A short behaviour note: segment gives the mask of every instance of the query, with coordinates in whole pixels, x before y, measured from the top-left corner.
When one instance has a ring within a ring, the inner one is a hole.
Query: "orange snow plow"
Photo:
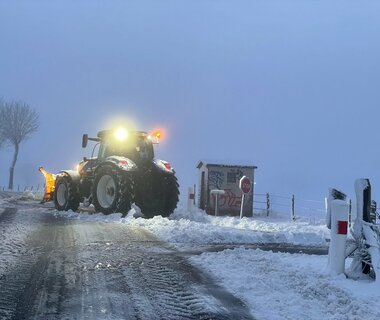
[[[55,186],[56,175],[48,172],[42,167],[39,167],[39,171],[44,175],[45,179],[45,191],[42,202],[47,202],[53,200],[53,197]]]

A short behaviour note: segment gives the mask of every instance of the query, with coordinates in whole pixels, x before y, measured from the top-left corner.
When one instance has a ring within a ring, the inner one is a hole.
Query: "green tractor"
[[[53,175],[54,186],[50,195],[45,195],[44,199],[54,200],[56,210],[77,210],[81,201],[84,206],[94,205],[95,211],[107,214],[118,212],[126,215],[134,202],[138,206],[145,217],[150,218],[156,215],[167,217],[173,212],[177,205],[179,198],[179,187],[174,169],[168,162],[154,158],[154,151],[153,144],[157,144],[160,134],[150,135],[146,132],[136,131],[129,132],[122,128],[115,130],[105,130],[98,133],[96,138],[90,138],[87,134],[83,135],[82,148],[86,147],[89,141],[96,142],[92,152],[92,157],[83,159],[79,164],[76,170],[63,170],[57,175]],[[93,156],[98,145],[98,157]],[[47,177],[49,173],[40,171]]]

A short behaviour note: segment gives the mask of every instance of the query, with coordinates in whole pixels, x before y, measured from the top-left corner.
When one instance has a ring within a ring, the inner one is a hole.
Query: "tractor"
[[[76,212],[81,202],[85,206],[93,205],[96,212],[101,212],[106,215],[117,212],[122,213],[124,217],[131,208],[133,203],[139,207],[146,218],[151,218],[156,215],[167,217],[173,212],[177,205],[179,198],[179,187],[174,169],[168,162],[154,158],[154,150],[153,145],[158,143],[160,136],[158,132],[152,135],[141,131],[128,131],[123,128],[119,128],[115,130],[105,130],[98,132],[97,137],[93,138],[84,133],[81,147],[86,148],[88,141],[96,142],[90,158],[84,157],[75,170],[63,170],[57,175],[49,173],[41,167],[40,170],[46,178],[46,190],[43,202],[53,200],[57,210],[62,211],[72,210]],[[94,157],[95,150],[98,146],[98,155]]]

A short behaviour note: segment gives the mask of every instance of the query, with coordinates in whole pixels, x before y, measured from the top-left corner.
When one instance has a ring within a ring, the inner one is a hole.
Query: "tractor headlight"
[[[128,131],[123,128],[118,128],[114,133],[114,135],[116,139],[121,141],[125,140],[128,136]]]

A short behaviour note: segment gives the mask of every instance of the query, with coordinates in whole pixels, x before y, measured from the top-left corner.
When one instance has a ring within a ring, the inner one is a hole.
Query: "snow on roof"
[[[200,169],[203,165],[208,166],[213,166],[232,167],[242,167],[246,168],[257,169],[257,166],[255,166],[249,163],[251,161],[225,160],[205,159],[203,159],[198,162],[196,168]]]

